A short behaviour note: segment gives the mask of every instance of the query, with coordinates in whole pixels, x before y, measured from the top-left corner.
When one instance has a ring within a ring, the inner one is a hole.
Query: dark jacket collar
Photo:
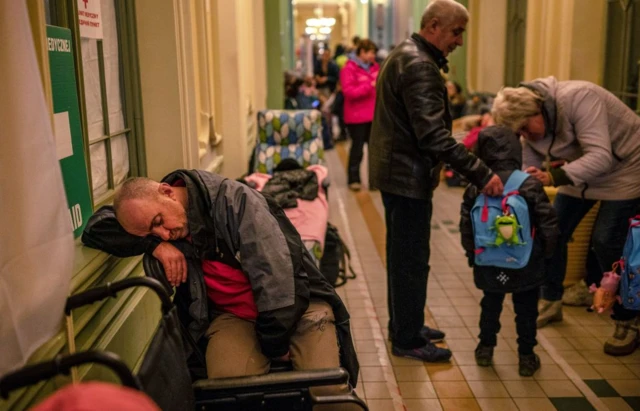
[[[423,51],[427,53],[431,56],[441,70],[442,69],[446,74],[449,70],[448,65],[448,61],[445,57],[441,50],[437,48],[418,33],[413,33],[411,37],[415,42],[419,48]]]

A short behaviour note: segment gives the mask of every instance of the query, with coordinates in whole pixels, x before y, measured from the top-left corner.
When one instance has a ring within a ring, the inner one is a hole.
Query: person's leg
[[[336,368],[340,367],[339,348],[336,331],[334,314],[330,306],[325,302],[312,300],[307,310],[300,320],[290,340],[290,354],[294,370],[306,370]],[[345,385],[317,387],[311,389],[312,393],[317,396],[342,394],[350,392],[349,385]],[[333,404],[335,405],[317,406],[313,410],[356,410],[361,408],[352,404]]]
[[[613,201],[601,201],[600,209],[594,226],[592,238],[593,250],[600,267],[600,274],[611,269],[613,263],[620,259],[627,236],[629,224],[629,219],[640,213],[640,198],[631,200]],[[611,355],[627,355],[632,353],[640,343],[639,325],[637,320],[638,312],[626,309],[620,303],[614,303],[612,318],[616,321],[616,328],[613,336],[605,342],[604,351]]]
[[[554,254],[547,262],[546,267],[547,281],[541,289],[541,295],[544,300],[553,301],[558,301],[562,299],[563,289],[563,282],[566,274],[567,254],[567,247],[575,229],[583,218],[593,206],[596,202],[593,200],[585,200],[561,194],[557,194],[554,201],[554,207],[556,211],[558,220],[558,227],[560,231],[560,236],[558,240],[558,245]]]
[[[352,140],[348,162],[348,184],[361,183],[360,174],[360,166],[363,156],[363,149],[368,128],[367,127],[368,122],[364,124],[351,124],[347,125]]]
[[[546,282],[541,288],[541,303],[539,315],[537,321],[537,327],[540,328],[551,322],[562,320],[562,299],[564,290],[563,284],[566,273],[567,257],[567,247],[574,231],[582,219],[595,204],[595,200],[585,200],[561,194],[557,194],[553,204],[558,217],[558,226],[561,234],[556,249],[552,257],[545,262]]]
[[[386,257],[387,279],[387,292],[388,314],[389,318],[388,327],[389,339],[391,339],[393,335],[394,314],[393,305],[393,296],[391,292],[392,287],[391,286],[390,273],[394,272],[395,268],[394,264],[395,260],[393,254],[394,247],[392,234],[394,230],[393,221],[394,210],[397,204],[397,196],[392,195],[388,195],[382,192],[381,195],[385,212],[386,236]]]
[[[367,144],[367,148],[368,147],[371,131],[372,126],[372,122],[368,122],[370,123],[365,123],[364,138],[364,143]],[[367,187],[370,191],[377,190],[377,188],[372,186],[370,181],[369,179]]]
[[[591,241],[593,252],[597,259],[600,270],[600,279],[603,272],[610,271],[614,262],[618,261],[622,255],[624,244],[626,240],[629,226],[629,220],[637,215],[640,211],[640,198],[631,200],[613,201],[601,201],[597,217],[594,224]]]
[[[533,349],[537,343],[536,338],[536,319],[538,315],[538,310],[537,306],[539,293],[538,287],[530,290],[518,293],[514,293],[512,297],[516,316],[515,320],[516,325],[519,360],[519,374],[522,376],[532,376],[540,367],[540,358],[534,353]]]
[[[429,270],[429,260],[430,250],[429,245],[431,210],[432,206],[430,200],[418,200],[382,192],[382,196],[387,220],[387,264],[389,303],[391,326],[391,338],[394,345],[404,349],[410,349],[423,346],[427,342],[420,332],[424,323],[424,311],[426,300],[426,289]]]
[[[480,330],[478,347],[475,350],[475,355],[476,363],[480,366],[490,366],[492,362],[494,348],[497,344],[497,335],[501,328],[500,321],[500,317],[503,306],[505,294],[484,291],[484,296],[481,302],[481,312],[479,324]]]
[[[538,287],[530,290],[512,294],[515,315],[516,329],[518,337],[517,341],[518,345],[518,353],[521,355],[529,355],[533,353],[533,348],[537,345],[536,336],[536,319],[538,315],[537,303],[538,304],[539,291]]]
[[[209,378],[219,378],[266,374],[269,370],[270,360],[262,354],[257,338],[253,322],[241,319],[231,314],[222,314],[215,318],[210,325],[206,335],[209,339],[206,352],[207,372]]]
[[[503,308],[503,302],[505,297],[505,293],[494,293],[485,291],[484,296],[481,301],[481,312],[479,325],[480,329],[480,333],[478,337],[480,339],[479,343],[484,346],[489,347],[495,347],[497,344],[497,335],[501,328],[500,319],[501,312]]]

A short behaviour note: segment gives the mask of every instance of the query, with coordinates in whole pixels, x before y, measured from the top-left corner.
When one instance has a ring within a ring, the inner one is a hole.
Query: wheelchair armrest
[[[347,383],[349,376],[347,371],[341,368],[335,368],[333,369],[327,369],[283,372],[254,376],[209,379],[197,381],[192,385],[197,396],[200,394],[207,396],[219,393],[226,396],[235,394],[250,393],[257,391],[270,392],[284,390],[306,389],[313,386],[337,385]]]

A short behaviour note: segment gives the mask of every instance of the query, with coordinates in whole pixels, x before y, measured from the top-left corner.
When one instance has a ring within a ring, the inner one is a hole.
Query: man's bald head
[[[173,187],[165,183],[160,183],[144,177],[137,177],[126,181],[115,195],[113,205],[117,220],[128,233],[139,236],[154,235],[168,241],[186,237],[189,233],[186,210],[187,198],[186,189],[181,187]]]
[[[433,18],[439,19],[442,24],[445,25],[451,24],[454,20],[464,20],[468,21],[469,17],[467,9],[461,4],[453,0],[433,0],[426,8],[422,16],[421,21],[420,29],[424,29]]]
[[[144,177],[136,177],[134,178],[128,179],[116,193],[114,197],[113,205],[116,216],[118,215],[122,208],[122,204],[128,200],[139,199],[154,199],[160,195],[158,191],[159,183],[151,179]]]

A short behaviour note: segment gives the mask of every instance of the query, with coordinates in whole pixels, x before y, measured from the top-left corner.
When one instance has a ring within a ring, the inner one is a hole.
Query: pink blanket
[[[322,185],[323,181],[328,177],[328,169],[321,165],[311,165],[306,169],[316,173],[318,182],[318,195],[313,201],[309,201],[298,199],[296,208],[288,208],[284,209],[285,213],[295,227],[298,231],[303,241],[316,241],[320,243],[323,250],[328,218],[328,204],[326,194]],[[271,175],[260,173],[254,173],[244,178],[247,182],[255,184],[255,188],[260,192],[268,180],[272,178]]]

